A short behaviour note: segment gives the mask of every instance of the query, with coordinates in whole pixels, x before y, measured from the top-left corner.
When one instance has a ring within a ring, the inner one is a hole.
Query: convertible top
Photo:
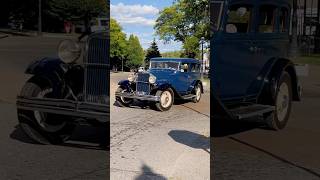
[[[152,58],[151,61],[170,61],[175,62],[190,63],[196,63],[200,64],[200,61],[195,59],[189,58]]]

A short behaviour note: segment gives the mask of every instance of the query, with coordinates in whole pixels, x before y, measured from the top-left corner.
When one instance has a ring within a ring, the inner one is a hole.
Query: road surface
[[[114,93],[119,80],[127,78],[127,74],[119,73],[115,73],[111,75],[111,152],[110,150],[111,179],[116,180],[124,180],[157,179],[161,180],[165,179],[184,180],[205,180],[210,179],[210,160],[209,137],[210,131],[209,108],[209,94],[207,91],[199,104],[188,102],[174,106],[169,112],[159,112],[149,108],[141,108],[140,104],[136,103],[137,106],[126,108],[119,107],[115,102]]]
[[[307,180],[320,179],[320,145],[319,141],[320,137],[320,113],[319,109],[320,99],[320,66],[310,66],[310,72],[309,77],[301,77],[300,80],[303,87],[303,101],[294,103],[291,116],[287,128],[281,131],[277,132],[260,128],[256,124],[250,123],[220,123],[216,126],[215,137],[212,145],[215,153],[214,164],[215,180],[226,179],[246,180],[255,179],[266,180],[270,179],[279,180],[285,179],[296,180]]]

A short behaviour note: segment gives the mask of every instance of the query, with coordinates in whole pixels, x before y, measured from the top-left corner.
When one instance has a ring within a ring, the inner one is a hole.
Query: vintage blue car
[[[133,104],[134,99],[146,102],[153,102],[157,110],[162,111],[166,111],[170,109],[174,103],[174,99],[178,99],[191,100],[196,103],[200,101],[203,90],[203,85],[200,79],[200,65],[199,60],[182,58],[152,58],[150,62],[149,70],[144,72],[139,72],[128,77],[128,80],[119,81],[119,86],[115,94],[118,104],[127,107]]]
[[[298,78],[295,70],[295,66],[288,56],[290,48],[290,38],[293,32],[291,28],[292,22],[292,1],[288,0],[230,0],[218,1],[210,0],[211,12],[211,29],[213,33],[211,40],[211,65],[213,70],[211,74],[212,110],[211,112],[216,119],[219,117],[227,117],[238,120],[251,118],[255,117],[266,124],[271,128],[276,130],[284,128],[288,121],[292,105],[292,101],[300,101],[300,88]]]

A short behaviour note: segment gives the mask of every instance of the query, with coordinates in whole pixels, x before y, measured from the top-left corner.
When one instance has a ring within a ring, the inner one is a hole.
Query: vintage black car
[[[78,42],[71,40],[65,40],[60,43],[58,51],[59,58],[44,58],[34,62],[27,68],[26,73],[33,75],[25,84],[22,89],[20,94],[17,98],[17,109],[19,122],[22,129],[34,140],[39,143],[46,144],[50,143],[55,144],[62,143],[68,139],[72,133],[76,125],[80,123],[85,123],[90,125],[107,127],[109,120],[109,57],[108,51],[109,43],[109,37],[107,32],[103,31],[90,34]]]
[[[292,105],[292,101],[299,101],[301,90],[296,72],[294,63],[290,60],[289,55],[292,24],[292,1],[288,0],[229,0],[219,1],[211,0],[211,27],[213,34],[211,40],[211,62],[212,72],[211,76],[212,110],[211,112],[216,120],[225,117],[232,119],[240,120],[253,118],[264,123],[269,127],[276,130],[283,129],[286,125],[288,121]]]
[[[128,78],[128,80],[119,81],[119,86],[115,94],[117,103],[122,106],[130,106],[135,99],[145,102],[150,102],[160,111],[168,111],[172,106],[175,99],[191,100],[196,103],[200,101],[203,90],[203,85],[200,79],[200,65],[199,60],[182,58],[154,58],[150,60],[150,70],[143,72],[139,72],[135,74],[131,74]]]

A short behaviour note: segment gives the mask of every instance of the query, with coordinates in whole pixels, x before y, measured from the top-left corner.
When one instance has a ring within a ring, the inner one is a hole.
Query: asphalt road
[[[209,143],[210,126],[209,113],[209,92],[205,93],[201,101],[197,104],[190,102],[175,104],[169,112],[158,112],[148,107],[142,109],[141,104],[137,103],[132,107],[126,108],[119,107],[115,102],[114,93],[117,87],[117,82],[122,79],[126,79],[128,74],[118,73],[113,73],[111,77],[111,149],[110,153],[111,179],[116,180],[132,180],[157,179],[162,180],[166,179],[179,180],[205,180],[210,179],[210,154]]]
[[[98,147],[98,143],[101,138],[105,138],[104,132],[98,128],[93,128],[84,126],[78,127],[73,135],[72,140],[60,146],[47,145],[47,146],[35,144],[24,134],[18,126],[15,103],[15,99],[24,83],[30,77],[24,74],[24,70],[30,62],[46,56],[56,56],[56,51],[58,43],[65,38],[56,36],[38,38],[36,37],[9,37],[0,39],[0,118],[0,179],[11,180],[18,180],[51,179],[55,180],[74,179],[100,179],[104,180],[107,179],[109,162],[107,160],[108,152]]]
[[[233,180],[247,180],[254,179],[267,180],[271,179],[278,180],[288,179],[293,180],[311,180],[320,179],[320,145],[319,141],[320,137],[320,113],[319,109],[320,97],[320,66],[310,66],[310,77],[300,77],[303,88],[303,101],[294,103],[291,116],[287,128],[281,131],[277,132],[265,129],[256,124],[248,122],[217,122],[219,125],[214,128],[218,129],[214,132],[215,136],[212,145],[215,153],[214,162],[214,172],[216,180],[224,179]]]

